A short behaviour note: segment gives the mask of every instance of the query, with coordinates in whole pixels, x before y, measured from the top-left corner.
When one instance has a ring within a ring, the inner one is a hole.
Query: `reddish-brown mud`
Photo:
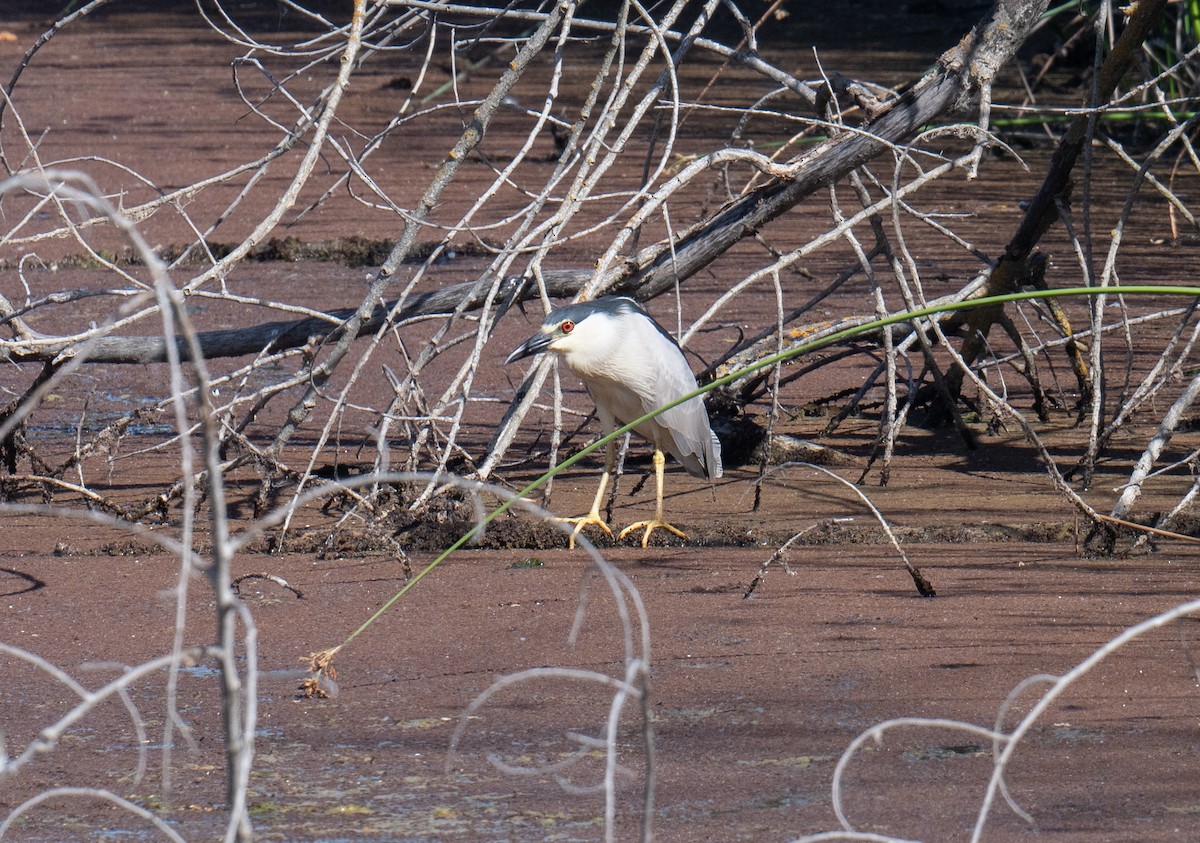
[[[754,509],[755,464],[732,464],[713,490],[675,470],[668,475],[668,513],[693,542],[646,549],[605,544],[603,554],[641,594],[650,633],[648,721],[653,733],[654,832],[660,841],[782,840],[839,827],[830,792],[840,754],[866,729],[897,717],[935,718],[1010,729],[1048,686],[1032,683],[1004,710],[1010,692],[1031,677],[1064,674],[1128,627],[1195,597],[1200,587],[1200,550],[1164,542],[1156,554],[1114,561],[1082,559],[1074,515],[1017,429],[982,435],[980,448],[968,451],[952,433],[911,429],[901,440],[888,487],[863,486],[939,596],[920,599],[898,556],[851,490],[812,469],[790,468],[769,478]],[[536,668],[560,668],[623,677],[625,648],[616,601],[582,550],[567,551],[527,515],[497,524],[483,547],[455,553],[336,657],[338,695],[324,700],[297,699],[305,655],[340,643],[406,583],[404,562],[365,540],[324,554],[303,544],[331,519],[311,511],[295,527],[290,553],[245,552],[234,559],[235,574],[281,577],[245,579],[240,588],[256,627],[258,725],[248,798],[256,834],[262,841],[595,840],[603,835],[602,750],[594,748],[563,777],[582,792],[569,792],[549,775],[499,770],[489,759],[525,769],[560,761],[579,748],[575,735],[604,736],[613,687],[552,676],[528,677],[469,707],[500,678]],[[1043,712],[1016,752],[1004,781],[1024,820],[995,797],[984,839],[1053,841],[1190,840],[1200,836],[1200,699],[1192,622],[1157,628],[1095,667]],[[177,625],[178,561],[147,540],[77,518],[83,505],[65,496],[58,516],[6,513],[0,543],[0,644],[37,655],[89,689],[170,650]],[[29,69],[19,102],[34,127],[56,108],[81,121],[48,134],[42,153],[78,147],[87,132],[112,141],[103,152],[161,180],[181,161],[217,159],[243,128],[221,62],[184,62],[185,50],[233,52],[194,22],[146,30],[144,18],[114,16],[63,35],[57,64]],[[170,703],[166,672],[154,671],[68,729],[54,747],[0,784],[2,814],[50,787],[104,788],[157,814],[188,840],[216,840],[224,829],[224,761],[216,674],[208,662],[183,670]],[[859,830],[927,840],[966,840],[983,803],[994,758],[992,742],[977,732],[912,724],[865,743],[844,770],[840,797],[847,819]],[[0,735],[11,758],[80,700],[70,687],[4,651]],[[61,797],[30,809],[7,832],[11,840],[163,839],[143,819],[84,797]],[[315,262],[245,267],[228,283],[257,291],[288,285],[290,301],[328,308],[357,305],[366,270]],[[142,96],[192,89],[196,101],[172,100],[169,127],[144,107],[107,127],[78,117],[105,86],[113,99],[137,70],[85,80],[72,74],[116,62],[154,67]],[[642,714],[630,703],[618,729],[617,837],[636,837],[648,768]],[[172,456],[126,453],[102,487],[116,500],[139,500],[174,478]],[[360,230],[353,202],[332,200],[287,231],[305,241],[395,232]],[[89,401],[89,413],[113,412],[139,397],[147,373],[114,366]],[[851,420],[826,442],[851,458],[838,474],[857,480],[877,429],[871,420]],[[1034,184],[1014,163],[984,168],[1010,225]],[[584,512],[597,482],[594,460],[555,480],[554,511]],[[1143,446],[1147,427],[1111,452],[1093,486],[1101,510]],[[212,640],[212,600],[206,582],[193,576],[186,601],[187,646]],[[612,519],[619,527],[650,514],[650,488],[627,495],[647,465],[636,450]],[[841,57],[863,76],[889,61],[888,82],[910,78],[937,53]],[[458,529],[446,524],[406,546],[410,569],[421,571]],[[814,396],[860,384],[862,362],[822,372],[802,384]],[[950,290],[962,284],[962,256],[930,253],[923,270]],[[0,43],[0,60],[10,67],[41,29],[31,21],[0,24],[19,39]],[[1183,259],[1177,251],[1146,249],[1144,281],[1167,280]],[[683,309],[692,317],[711,301],[721,279],[705,274],[684,290]],[[775,301],[750,298],[729,309],[748,325],[770,324]],[[1041,430],[1059,455],[1081,452],[1079,433],[1065,425]],[[790,535],[824,524],[770,568],[744,600],[761,567]],[[533,328],[515,312],[498,331],[495,347],[511,348]],[[1003,246],[994,219],[961,223],[991,252]],[[515,375],[497,367],[477,389],[508,399]],[[244,494],[256,475],[232,478],[236,530],[247,527]],[[187,733],[173,729],[169,790],[165,788],[163,739],[172,705]],[[814,437],[826,419],[784,421],[785,432]],[[481,446],[494,419],[473,419],[462,441]],[[63,449],[70,450],[75,396],[63,395]],[[533,478],[541,465],[526,465],[503,478],[514,483]],[[178,512],[151,531],[179,536]],[[464,280],[475,266],[447,268],[446,281]],[[1120,196],[1128,184],[1115,180],[1096,189]],[[182,230],[158,232],[165,242],[187,242]],[[330,450],[353,462],[354,445]]]

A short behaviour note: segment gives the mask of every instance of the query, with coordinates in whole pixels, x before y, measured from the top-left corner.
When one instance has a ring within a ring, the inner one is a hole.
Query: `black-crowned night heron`
[[[506,364],[546,351],[554,352],[583,381],[596,404],[598,415],[606,434],[698,388],[694,376],[678,344],[637,302],[627,297],[606,297],[558,308],[547,315],[539,331],[509,355]],[[644,548],[654,530],[662,528],[686,540],[687,536],[663,518],[664,451],[671,453],[691,475],[715,480],[721,476],[720,442],[712,431],[702,399],[697,396],[639,425],[633,430],[655,446],[653,462],[656,476],[656,510],[653,518],[632,524],[619,534],[619,539],[638,529],[644,529],[641,543]],[[584,527],[593,523],[612,536],[599,511],[615,463],[615,444],[608,442],[604,470],[590,513],[582,517],[561,519],[575,524],[569,546]]]

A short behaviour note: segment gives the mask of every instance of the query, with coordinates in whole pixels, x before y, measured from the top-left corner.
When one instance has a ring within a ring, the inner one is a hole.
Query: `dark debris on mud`
[[[277,536],[266,535],[246,544],[245,555],[271,555],[280,552],[315,555],[319,560],[388,555],[403,559],[408,553],[440,552],[478,528],[478,521],[467,517],[431,518],[412,517],[386,535],[375,528],[310,529],[289,532],[282,543]],[[1078,524],[1061,520],[1015,524],[958,524],[918,527],[892,527],[892,533],[902,542],[917,544],[1056,543],[1079,541]],[[524,516],[509,515],[490,523],[466,545],[466,549],[535,551],[567,548],[569,527]],[[690,539],[686,542],[663,531],[654,532],[649,543],[651,547],[774,547],[793,538],[797,531],[747,530],[716,522],[707,525],[681,524]],[[891,541],[886,531],[879,526],[849,524],[830,519],[806,530],[792,542],[802,546],[884,545]],[[89,548],[76,544],[64,544],[55,550],[58,556],[150,557],[168,554],[166,549],[151,541],[120,539]],[[585,537],[600,549],[637,545],[634,536],[622,541],[589,528]],[[212,551],[210,546],[197,546],[194,551],[203,556]]]
[[[336,263],[348,267],[380,266],[387,259],[396,244],[394,240],[353,235],[325,240],[304,240],[294,236],[271,238],[252,247],[243,259],[255,263],[277,262],[292,263],[307,261]],[[166,263],[187,266],[201,266],[226,257],[234,250],[236,243],[207,241],[201,249],[194,243],[184,245],[172,244],[157,248],[156,252]],[[113,265],[123,267],[141,266],[145,261],[136,250],[130,248],[119,251],[98,249],[93,253],[76,253],[58,258],[53,262],[57,268],[97,269]],[[464,242],[455,245],[453,252],[443,256],[448,260],[457,257],[488,257],[494,252],[485,242]],[[443,246],[438,243],[431,242],[414,245],[405,260],[407,264],[422,264]],[[11,271],[20,268],[21,259],[0,259],[0,271]]]

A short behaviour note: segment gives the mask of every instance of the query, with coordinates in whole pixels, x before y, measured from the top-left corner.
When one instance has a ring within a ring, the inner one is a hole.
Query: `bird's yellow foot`
[[[584,527],[590,524],[598,525],[611,539],[612,535],[611,530],[606,523],[597,512],[594,511],[586,515],[575,517],[556,517],[551,520],[563,523],[570,523],[576,525],[575,526],[569,537],[569,549],[574,549],[576,536],[580,534]]]
[[[688,541],[688,536],[683,532],[661,518],[654,518],[648,520],[640,521],[630,525],[620,532],[618,539],[624,539],[630,533],[644,528],[641,544],[643,548],[647,547],[649,538],[655,529],[664,529],[684,540]]]

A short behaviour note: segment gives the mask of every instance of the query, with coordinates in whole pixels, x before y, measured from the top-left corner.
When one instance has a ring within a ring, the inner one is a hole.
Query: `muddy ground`
[[[830,790],[839,756],[863,731],[892,718],[921,717],[1012,727],[1047,685],[1034,683],[1004,708],[1010,692],[1031,677],[1063,674],[1128,627],[1197,596],[1200,550],[1164,540],[1153,554],[1108,560],[1083,557],[1079,522],[1017,429],[978,427],[980,447],[971,450],[946,429],[906,431],[886,488],[874,473],[861,488],[896,529],[908,557],[938,590],[935,598],[920,598],[899,556],[851,490],[810,468],[783,468],[768,479],[755,508],[756,462],[732,460],[713,489],[674,470],[668,477],[668,513],[692,539],[646,549],[601,541],[602,555],[637,588],[648,623],[655,835],[662,840],[783,840],[838,827]],[[468,708],[500,678],[536,668],[565,668],[621,677],[625,645],[615,599],[585,554],[527,515],[501,521],[483,543],[449,558],[337,656],[336,695],[322,701],[297,697],[305,655],[340,643],[464,527],[452,520],[396,532],[401,555],[361,533],[331,548],[322,544],[332,516],[312,510],[296,526],[288,553],[267,554],[258,546],[233,561],[243,580],[240,590],[257,629],[258,725],[248,802],[259,840],[593,840],[602,837],[601,754],[595,748],[561,776],[496,768],[491,760],[527,770],[561,761],[580,746],[572,735],[602,736],[613,694],[609,686],[547,675],[504,686],[477,708]],[[1040,716],[1015,754],[1005,781],[1025,820],[996,800],[984,840],[1190,840],[1200,835],[1200,701],[1191,622],[1152,630],[1073,684]],[[157,174],[184,160],[197,170],[226,151],[228,47],[183,10],[156,23],[118,13],[89,22],[28,71],[17,105],[35,129],[57,108],[67,115],[40,149],[49,158],[105,140],[104,154]],[[89,689],[170,650],[176,629],[179,562],[149,540],[86,520],[80,500],[60,493],[54,514],[6,513],[0,547],[1,644],[37,655]],[[165,783],[168,675],[155,671],[66,730],[53,748],[0,784],[4,813],[52,786],[104,788],[160,816],[188,840],[215,839],[224,827],[224,767],[216,673],[203,661],[180,674],[173,704],[190,736],[176,732]],[[989,737],[944,726],[907,726],[865,743],[840,781],[844,815],[861,831],[930,840],[967,840],[983,800],[994,758]],[[49,799],[15,819],[7,840],[164,839],[143,819],[80,796]],[[5,650],[0,728],[10,758],[79,700],[68,686]],[[287,287],[293,299],[318,308],[354,305],[367,271],[343,262],[260,263],[229,283],[258,291]],[[148,449],[163,433],[148,427],[93,485],[120,502],[149,498],[174,477],[175,456]],[[640,822],[648,755],[640,713],[631,705],[619,727],[618,839],[634,839]],[[825,58],[850,71],[895,83],[913,77],[944,47],[927,21],[909,52],[871,53],[831,44]],[[1162,216],[1150,213],[1129,238],[1142,281],[1191,282],[1196,247],[1163,245]],[[779,429],[817,439],[832,406],[802,406],[862,382],[861,360],[801,380]],[[365,230],[353,203],[332,201],[287,229],[301,243],[390,236],[387,226]],[[1110,449],[1088,496],[1105,511],[1157,420],[1152,412]],[[94,377],[88,409],[101,415],[136,399],[161,375],[115,367]],[[820,441],[846,457],[830,469],[855,481],[866,463],[877,426],[868,413]],[[985,195],[1013,221],[1036,183],[1010,160],[984,168]],[[594,460],[557,478],[552,503],[556,512],[585,511],[597,480]],[[192,576],[185,610],[186,645],[211,641],[212,599],[204,580]],[[628,495],[647,466],[635,449],[612,516],[617,527],[649,514],[650,488]],[[169,121],[147,111],[118,111],[149,67],[175,105]],[[70,395],[59,416],[41,414],[34,438],[47,453],[71,448]],[[17,40],[0,42],[0,60],[12,67],[44,23],[30,16],[0,22]],[[1064,461],[1082,450],[1080,436],[1067,412],[1038,429]],[[932,251],[922,256],[926,273],[952,290],[962,282],[963,258]],[[723,279],[710,273],[687,286],[682,308],[693,317],[717,294]],[[250,475],[231,478],[235,531],[248,527]],[[537,322],[514,313],[495,338],[497,348],[513,348]],[[731,310],[748,325],[770,320],[774,301],[750,300]],[[516,376],[497,367],[481,390],[508,399]],[[527,460],[503,474],[512,487],[532,479],[542,467]],[[1116,175],[1096,187],[1097,198],[1120,197],[1129,179]],[[481,447],[493,419],[474,419],[463,441]],[[63,264],[63,287],[87,285],[89,270]],[[996,219],[984,217],[972,229],[995,251]],[[774,551],[801,529],[810,532],[760,576]],[[476,266],[465,259],[444,269],[447,280],[462,280]],[[177,537],[176,511],[148,529]],[[1174,486],[1147,500],[1145,512],[1170,505]],[[178,243],[188,232],[167,227],[156,245]],[[1171,445],[1176,457],[1195,445],[1192,433]],[[717,335],[700,340],[701,355],[727,342]],[[353,444],[337,444],[338,460],[353,464]],[[1029,149],[1034,174],[1050,149]],[[309,430],[293,443],[298,455],[314,440]],[[829,308],[854,308],[850,293]],[[5,270],[5,295],[18,282]]]

